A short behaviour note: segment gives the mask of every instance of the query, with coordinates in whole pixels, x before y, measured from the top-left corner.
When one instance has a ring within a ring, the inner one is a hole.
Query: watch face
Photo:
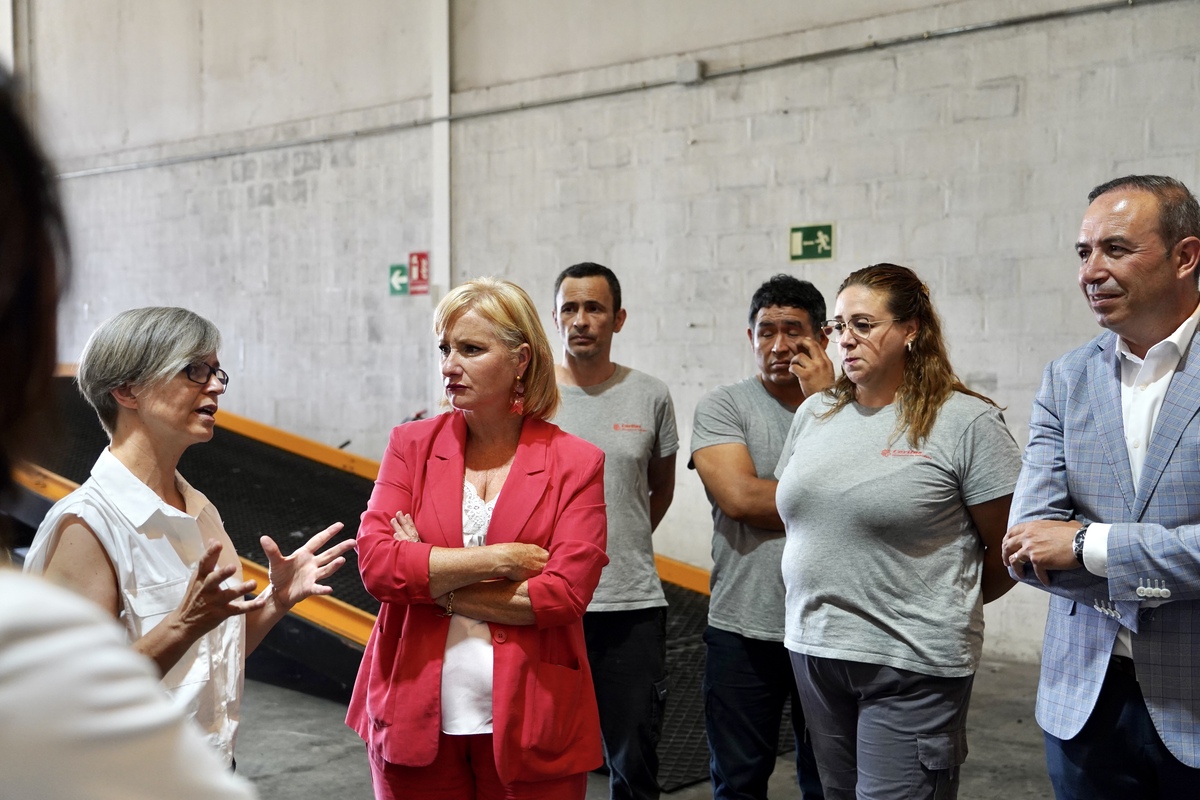
[[[1073,543],[1073,552],[1074,556],[1079,563],[1083,565],[1084,544],[1087,530],[1087,526],[1082,526],[1075,535]]]

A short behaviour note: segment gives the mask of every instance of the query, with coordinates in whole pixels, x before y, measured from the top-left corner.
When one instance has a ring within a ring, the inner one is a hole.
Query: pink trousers
[[[502,784],[496,771],[492,734],[452,735],[440,734],[437,757],[432,764],[424,767],[405,767],[385,761],[374,752],[368,752],[376,800],[584,800],[588,778],[584,772],[558,779]]]

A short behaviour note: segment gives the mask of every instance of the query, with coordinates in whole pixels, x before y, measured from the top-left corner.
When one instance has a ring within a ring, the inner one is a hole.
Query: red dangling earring
[[[524,400],[525,388],[522,377],[518,375],[514,386],[510,410],[513,415],[524,416]]]

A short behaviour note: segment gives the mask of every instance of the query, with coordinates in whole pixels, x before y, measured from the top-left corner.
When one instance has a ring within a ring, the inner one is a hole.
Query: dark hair
[[[1159,221],[1160,235],[1169,250],[1182,240],[1189,237],[1200,237],[1200,205],[1195,197],[1183,183],[1171,177],[1152,175],[1131,175],[1108,181],[1094,188],[1088,195],[1089,204],[1098,197],[1116,189],[1139,189],[1153,194],[1158,199],[1160,215]]]
[[[592,262],[581,262],[568,267],[559,274],[554,284],[554,301],[557,305],[557,298],[562,282],[568,278],[578,279],[597,276],[605,278],[609,286],[612,297],[614,314],[622,308],[622,299],[620,283],[616,276],[608,267]]]
[[[69,252],[66,227],[52,170],[20,112],[13,76],[0,68],[0,377],[0,490],[9,485],[11,463],[38,440],[50,415],[53,373],[57,359],[56,306],[66,276]]]
[[[826,305],[824,297],[813,284],[786,274],[776,274],[757,289],[752,297],[749,313],[749,325],[753,328],[758,313],[762,308],[775,307],[791,307],[806,311],[809,315],[814,334],[820,330],[826,319]]]
[[[853,272],[840,284],[838,295],[850,286],[860,286],[882,293],[886,298],[888,312],[899,321],[916,320],[918,328],[910,350],[906,351],[903,379],[896,396],[897,410],[897,436],[906,433],[908,442],[915,448],[929,435],[940,409],[955,391],[968,394],[996,406],[990,398],[970,390],[956,377],[950,364],[938,316],[933,306],[928,288],[911,269],[888,263],[880,263]],[[829,391],[835,402],[826,415],[835,413],[855,399],[855,385],[843,374]]]

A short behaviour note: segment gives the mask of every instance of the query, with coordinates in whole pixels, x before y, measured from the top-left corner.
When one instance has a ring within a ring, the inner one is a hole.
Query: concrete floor
[[[316,696],[258,680],[248,680],[237,751],[238,771],[255,783],[264,800],[372,800],[370,777],[362,742],[343,724],[345,705],[332,695]],[[1016,800],[1053,797],[1044,765],[1041,733],[1033,719],[1037,666],[986,660],[977,674],[968,722],[970,755],[962,769],[961,800]],[[781,758],[770,784],[771,798],[799,798],[789,758]],[[702,782],[662,797],[674,800],[696,800],[712,797],[709,782]],[[591,775],[587,800],[602,800],[608,796],[606,778]],[[281,681],[281,675],[252,669],[250,675],[260,674],[273,681]],[[293,686],[298,682],[283,676],[283,680]]]

